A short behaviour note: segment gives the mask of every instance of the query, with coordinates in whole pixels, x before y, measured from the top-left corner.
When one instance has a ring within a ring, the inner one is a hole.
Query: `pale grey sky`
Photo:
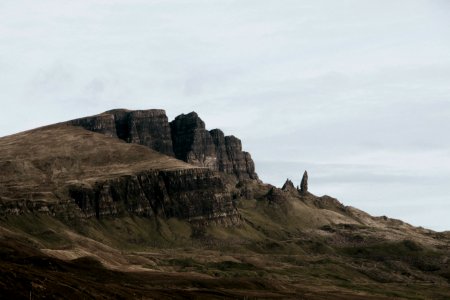
[[[399,218],[413,224],[440,230],[450,230],[450,34],[450,0],[310,0],[243,0],[198,0],[140,1],[136,0],[42,1],[0,0],[0,83],[1,99],[0,136],[48,124],[120,107],[133,109],[164,108],[171,119],[181,113],[197,111],[210,129],[218,127],[241,138],[245,149],[252,153],[259,175],[264,181],[280,186],[288,176],[298,183],[304,169],[309,170],[312,193],[333,195],[343,202],[375,214]]]

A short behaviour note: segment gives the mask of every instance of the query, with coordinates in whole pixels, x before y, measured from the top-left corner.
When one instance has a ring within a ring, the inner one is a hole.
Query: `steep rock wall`
[[[235,175],[240,179],[258,179],[253,161],[249,153],[242,151],[242,145],[240,140],[233,136],[225,136],[221,130],[217,129],[209,131],[205,129],[205,124],[194,111],[185,115],[183,114],[177,117],[170,123],[175,156],[180,159],[192,164]]]
[[[195,112],[180,115],[169,123],[165,111],[156,109],[131,111],[122,109],[108,111],[99,115],[68,121],[69,125],[80,126],[88,130],[105,134],[111,137],[117,137],[129,143],[134,143],[146,146],[161,153],[175,157],[191,164],[234,175],[239,179],[258,179],[253,161],[250,154],[242,150],[241,140],[233,136],[227,136],[219,129],[208,131],[204,123]]]
[[[233,204],[230,193],[226,191],[223,181],[216,173],[206,169],[187,169],[172,171],[147,171],[132,175],[123,176],[103,182],[97,183],[89,187],[73,185],[69,187],[69,194],[87,216],[94,216],[98,217],[120,215],[126,213],[143,216],[151,216],[155,215],[166,218],[175,217],[197,223],[218,223],[228,225],[240,223],[240,218],[237,210]]]
[[[177,158],[198,166],[209,168],[213,170],[218,170],[218,166],[216,148],[213,142],[213,140],[210,134],[205,128],[205,124],[198,116],[195,112],[193,112],[186,115],[183,114],[177,117],[170,123],[174,152]]]
[[[240,216],[232,201],[231,193],[227,190],[220,176],[211,170],[198,168],[168,171],[154,170],[144,171],[134,174],[125,175],[101,181],[96,180],[95,182],[84,181],[69,184],[58,193],[40,193],[24,194],[22,199],[0,199],[0,211],[2,215],[18,215],[26,213],[42,213],[67,219],[76,218],[101,218],[110,216],[134,215],[147,217],[158,216],[164,218],[175,217],[189,221],[195,224],[206,225],[210,223],[228,225],[240,224]]]

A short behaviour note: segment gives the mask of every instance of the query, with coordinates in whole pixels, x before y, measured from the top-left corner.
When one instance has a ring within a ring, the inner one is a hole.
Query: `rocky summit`
[[[66,122],[68,124],[85,128],[85,129],[121,139],[129,143],[134,143],[146,146],[165,155],[173,156],[190,164],[234,175],[239,179],[258,179],[250,153],[243,151],[241,141],[233,136],[225,136],[221,129],[206,130],[205,124],[195,112],[178,116],[170,124],[164,110],[156,109],[131,111],[123,109],[115,109],[93,116],[73,120]]]
[[[34,129],[0,138],[0,299],[293,299],[373,299],[450,299],[450,233],[433,231],[384,216],[372,216],[331,196],[316,196],[307,171],[297,183],[287,179],[281,189],[258,179],[250,154],[243,151],[241,141],[233,136],[227,136],[219,129],[207,130],[205,124],[195,112],[183,114],[169,122],[164,110],[135,110],[115,109],[100,114]]]

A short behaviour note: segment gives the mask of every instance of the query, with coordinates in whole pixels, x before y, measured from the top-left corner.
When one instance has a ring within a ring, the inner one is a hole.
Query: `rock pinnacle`
[[[300,191],[301,193],[305,193],[308,192],[308,175],[307,171],[305,171],[302,178],[300,186]]]

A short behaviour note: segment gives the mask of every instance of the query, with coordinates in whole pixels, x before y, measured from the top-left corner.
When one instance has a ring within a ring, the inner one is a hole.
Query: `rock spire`
[[[307,193],[308,191],[308,174],[306,170],[305,171],[302,178],[300,185],[300,192],[303,193]]]

